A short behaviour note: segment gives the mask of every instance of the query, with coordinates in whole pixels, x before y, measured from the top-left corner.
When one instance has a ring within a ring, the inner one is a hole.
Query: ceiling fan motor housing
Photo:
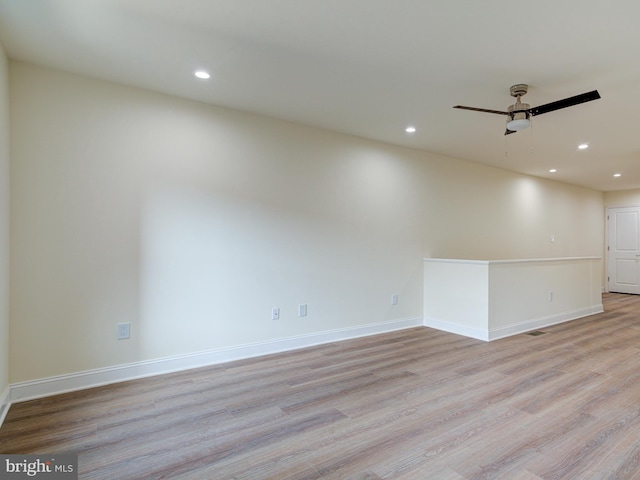
[[[523,119],[527,119],[530,117],[529,108],[530,110],[530,105],[526,103],[517,102],[514,104],[509,106],[507,110],[509,115],[510,119],[515,120]]]

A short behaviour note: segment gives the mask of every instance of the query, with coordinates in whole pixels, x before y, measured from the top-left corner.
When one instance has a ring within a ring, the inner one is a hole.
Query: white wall
[[[604,199],[605,207],[630,206],[640,205],[640,190],[623,190],[625,191],[620,191],[604,192]]]
[[[427,256],[462,258],[513,258],[602,255],[602,193],[412,150],[202,104],[19,63],[11,63],[12,171],[12,329],[11,382],[16,382],[118,364],[406,318],[422,317],[422,257]],[[132,322],[132,339],[115,341],[117,322]],[[297,304],[308,303],[309,316],[297,318]],[[281,307],[281,320],[269,320],[273,306]],[[399,305],[390,306],[391,293],[399,294]]]
[[[0,423],[2,418],[3,410],[3,393],[7,390],[9,383],[9,243],[9,160],[10,155],[9,140],[9,63],[0,44]]]
[[[603,308],[601,295],[602,275],[602,259],[598,257],[566,257],[558,259],[532,259],[488,261],[428,258],[424,260],[424,324],[431,327],[484,340],[493,340],[602,312]]]

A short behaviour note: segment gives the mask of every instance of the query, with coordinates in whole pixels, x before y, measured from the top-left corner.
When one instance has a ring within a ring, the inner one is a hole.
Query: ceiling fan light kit
[[[529,104],[520,101],[521,97],[527,93],[528,89],[528,85],[524,84],[517,84],[510,87],[510,95],[516,98],[516,103],[508,107],[507,111],[502,111],[457,105],[452,108],[455,108],[504,115],[508,116],[505,135],[511,134],[529,127],[532,116],[538,115],[587,102],[601,98],[597,90],[578,95],[532,108]]]
[[[507,122],[507,130],[515,132],[526,129],[530,126],[530,122],[529,118],[515,118]]]
[[[528,128],[530,125],[530,114],[526,111],[516,111],[514,112],[510,112],[509,119],[507,122],[507,130],[514,131],[519,131]],[[520,104],[522,106],[526,106],[527,109],[530,106],[527,104]],[[512,108],[512,106],[508,108]]]

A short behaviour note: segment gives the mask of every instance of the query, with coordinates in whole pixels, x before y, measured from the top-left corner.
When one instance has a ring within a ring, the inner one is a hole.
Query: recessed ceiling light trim
[[[589,148],[589,144],[585,143],[583,143],[578,145],[578,149],[583,150],[587,149]]]
[[[194,76],[195,76],[200,79],[208,79],[210,78],[210,74],[207,72],[203,70],[198,70],[194,72]]]
[[[547,171],[550,173],[556,173],[557,171],[557,169],[553,168],[552,168]]]
[[[621,177],[622,174],[620,173],[617,173],[613,174],[613,178],[614,177],[616,178]]]
[[[409,126],[405,128],[405,132],[408,133],[415,133],[416,131],[416,127],[412,126]]]

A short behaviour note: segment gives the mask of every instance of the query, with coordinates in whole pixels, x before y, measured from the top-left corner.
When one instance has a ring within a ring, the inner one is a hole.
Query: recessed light
[[[208,79],[210,78],[210,74],[208,72],[201,70],[197,70],[199,71],[195,71],[194,74],[197,78],[204,79]]]
[[[405,128],[405,132],[408,133],[414,133],[416,132],[416,128],[413,126],[409,126]]]
[[[555,173],[558,171],[554,168],[550,169],[549,168],[549,173]]]
[[[621,177],[621,173],[616,173],[612,175],[614,176],[612,177]]]
[[[587,143],[583,143],[579,145],[578,144],[578,149],[583,150],[589,148],[589,145]]]

